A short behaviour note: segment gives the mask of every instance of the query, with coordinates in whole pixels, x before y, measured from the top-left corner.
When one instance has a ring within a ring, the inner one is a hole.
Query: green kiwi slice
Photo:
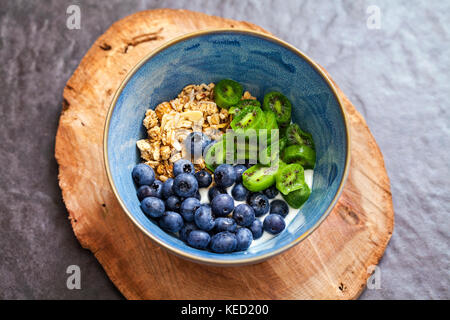
[[[210,170],[213,171],[221,164],[227,163],[227,160],[234,161],[235,159],[235,149],[233,141],[229,141],[230,137],[229,138],[226,133],[221,139],[212,145],[208,148],[204,157],[206,167]],[[228,146],[230,150],[227,149],[227,145]],[[230,142],[232,144],[230,147]]]
[[[277,163],[279,161],[280,155],[285,147],[287,143],[287,139],[286,137],[282,137],[282,138],[278,140],[276,141],[272,141],[272,143],[264,149],[264,151],[259,154],[259,162],[264,165],[269,165]],[[278,152],[276,149],[276,142],[278,141]]]
[[[272,91],[268,93],[264,96],[263,105],[262,109],[266,111],[269,110],[275,112],[277,122],[279,126],[288,125],[291,121],[291,114],[292,106],[290,101],[284,95],[279,92]]]
[[[288,126],[284,125],[283,126],[279,126],[279,131],[280,137],[285,137],[286,135],[286,133]]]
[[[299,189],[291,192],[286,195],[282,194],[283,197],[286,202],[292,207],[296,209],[300,208],[307,200],[309,198],[311,191],[307,184],[305,182],[302,187]]]
[[[225,155],[226,155],[224,145],[224,141],[219,141],[212,145],[208,148],[204,158],[206,167],[213,172],[217,166],[221,164],[225,163],[226,158]]]
[[[276,119],[276,114],[273,112],[269,110],[265,110],[267,111],[264,111],[265,119],[266,119],[264,128],[268,130],[278,129],[278,125]]]
[[[297,124],[293,123],[288,126],[288,127],[286,131],[286,135],[288,140],[289,145],[297,144],[300,145],[305,145],[310,147],[314,149],[314,142],[311,134],[303,131]]]
[[[240,108],[237,106],[232,106],[228,111],[228,113],[232,115],[236,115],[240,112]]]
[[[240,111],[233,119],[230,125],[233,130],[237,133],[245,133],[247,130],[252,129],[256,130],[255,132],[264,126],[265,121],[265,117],[263,111],[258,107],[249,105]]]
[[[313,148],[306,145],[290,145],[285,148],[282,153],[282,160],[287,163],[291,163],[296,162],[302,165],[306,169],[313,169],[315,165],[316,157],[316,153]]]
[[[243,185],[249,190],[253,192],[261,191],[266,189],[274,184],[276,180],[275,177],[277,173],[278,169],[278,165],[270,167],[264,166],[260,164],[256,164],[245,171],[242,175]]]
[[[265,118],[265,123],[263,128],[261,129],[267,129],[265,130],[260,130],[258,134],[258,141],[265,139],[268,146],[273,138],[272,134],[272,130],[278,130],[278,126],[275,113],[269,110],[266,111],[263,111]],[[279,133],[278,131],[278,135],[279,137]]]
[[[236,146],[236,159],[238,159],[243,160],[241,159],[249,160],[253,160],[252,164],[253,163],[256,163],[258,159],[258,146],[259,145],[246,142],[244,143],[237,143]]]
[[[252,99],[244,99],[246,100],[241,100],[234,106],[230,107],[228,113],[231,114],[235,116],[237,116],[241,110],[250,105],[250,106],[261,107],[261,105],[259,101]]]
[[[237,104],[240,100],[242,96],[243,92],[243,88],[241,84],[233,80],[228,79],[224,79],[219,81],[216,85],[214,89],[214,99],[216,104],[220,107],[228,109],[229,107]]]
[[[236,107],[240,108],[238,109],[243,109],[247,106],[253,106],[261,108],[261,104],[258,100],[252,99],[243,99],[245,100],[241,100],[237,103]]]
[[[293,163],[295,164],[290,164],[281,166],[276,175],[276,187],[282,194],[286,195],[291,192],[297,190],[301,188],[305,182],[304,175],[304,170],[302,166],[297,163]]]

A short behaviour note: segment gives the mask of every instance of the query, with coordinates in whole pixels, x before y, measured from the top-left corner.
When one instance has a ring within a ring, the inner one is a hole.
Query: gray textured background
[[[256,23],[296,46],[324,66],[366,119],[384,155],[387,169],[391,180],[396,222],[393,237],[380,264],[381,290],[365,290],[361,299],[450,299],[449,227],[450,197],[450,115],[448,111],[450,96],[450,1],[244,1],[30,1],[1,0],[0,9],[0,172],[0,299],[55,299],[113,299],[122,298],[91,253],[81,248],[72,232],[57,183],[57,166],[53,156],[56,129],[61,107],[63,87],[83,56],[92,44],[114,21],[140,10],[163,7],[184,8]],[[82,290],[66,290],[66,267],[72,264],[80,265],[82,273]],[[81,11],[81,30],[66,29],[66,8],[71,4],[79,4]],[[381,30],[371,30],[366,27],[368,5],[377,5],[381,11]]]

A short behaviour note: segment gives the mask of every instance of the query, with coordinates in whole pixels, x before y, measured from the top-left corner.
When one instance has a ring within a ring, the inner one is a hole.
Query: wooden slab
[[[114,93],[129,70],[146,54],[163,43],[179,35],[201,29],[224,27],[241,28],[266,32],[255,25],[183,10],[162,9],[136,13],[115,23],[94,44],[83,59],[64,89],[63,107],[56,139],[55,155],[59,165],[59,182],[73,229],[82,246],[92,251],[111,279],[126,298],[133,299],[352,299],[358,297],[365,286],[370,266],[378,263],[392,234],[394,217],[389,181],[384,165],[383,157],[363,118],[340,91],[351,124],[352,158],[350,172],[343,194],[331,214],[315,232],[299,245],[276,257],[256,265],[226,268],[205,266],[182,260],[156,245],[135,226],[121,209],[111,190],[106,175],[102,155],[102,136],[106,114]]]

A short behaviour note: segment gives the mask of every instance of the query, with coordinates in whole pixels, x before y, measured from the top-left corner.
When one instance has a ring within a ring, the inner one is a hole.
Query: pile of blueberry
[[[145,164],[139,164],[135,166],[132,172],[133,179],[138,186],[137,195],[141,203],[141,207],[146,216],[157,220],[162,229],[171,233],[178,233],[180,238],[190,246],[199,249],[208,249],[217,253],[225,253],[245,250],[249,247],[253,240],[261,237],[264,230],[272,234],[277,234],[284,230],[285,226],[284,217],[289,213],[289,206],[282,200],[274,200],[269,203],[269,199],[273,199],[278,194],[278,190],[273,186],[261,192],[251,192],[242,185],[242,173],[248,168],[244,165],[235,165],[223,164],[217,167],[214,173],[214,185],[208,191],[209,204],[201,203],[199,188],[209,188],[213,181],[211,174],[204,170],[196,172],[192,163],[182,158],[174,164],[173,171],[175,178],[169,178],[164,183],[155,179],[155,174],[152,168]],[[257,218],[271,211],[266,217],[263,223]],[[234,200],[247,202],[235,207]],[[227,193],[226,188],[233,186],[231,196]]]

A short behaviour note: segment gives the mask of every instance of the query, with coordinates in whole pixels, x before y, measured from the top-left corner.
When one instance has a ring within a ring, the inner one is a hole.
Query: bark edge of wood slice
[[[56,139],[55,156],[59,165],[59,183],[74,233],[82,246],[92,251],[118,289],[129,299],[353,299],[358,297],[364,288],[371,272],[382,256],[392,234],[394,223],[394,214],[389,182],[382,155],[364,119],[338,88],[351,128],[351,164],[345,188],[335,208],[317,230],[301,243],[280,255],[258,264],[240,267],[214,267],[197,264],[179,258],[156,245],[135,226],[122,210],[111,189],[107,179],[103,161],[103,129],[107,111],[116,90],[130,69],[146,54],[170,39],[189,32],[213,28],[237,28],[267,32],[256,25],[185,10],[160,9],[138,12],[115,23],[95,41],[64,88],[62,108]]]

